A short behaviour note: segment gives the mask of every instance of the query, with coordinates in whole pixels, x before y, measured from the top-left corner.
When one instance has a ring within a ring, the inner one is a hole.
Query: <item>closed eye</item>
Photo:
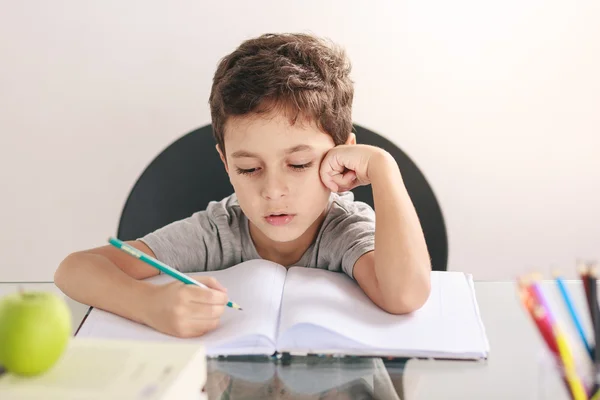
[[[259,169],[257,168],[246,169],[236,168],[237,173],[243,175],[251,175],[257,173]]]
[[[245,175],[249,176],[254,175],[260,172],[261,168],[252,168],[248,169],[236,168],[236,172],[241,175]],[[305,164],[290,164],[289,167],[293,170],[299,172],[303,171],[309,168],[313,165],[313,161]]]
[[[289,166],[293,169],[297,171],[301,171],[307,169],[311,167],[313,163],[311,162],[304,164],[292,164]]]

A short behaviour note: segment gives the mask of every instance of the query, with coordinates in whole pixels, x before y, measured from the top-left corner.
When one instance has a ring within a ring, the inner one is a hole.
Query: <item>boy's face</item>
[[[334,147],[333,139],[327,134],[320,131],[314,122],[297,123],[291,126],[289,120],[284,114],[274,113],[270,115],[232,118],[226,123],[225,144],[226,156],[225,165],[241,207],[251,223],[270,239],[277,242],[289,242],[299,238],[324,213],[331,191],[323,185],[319,174],[320,164],[327,152]]]

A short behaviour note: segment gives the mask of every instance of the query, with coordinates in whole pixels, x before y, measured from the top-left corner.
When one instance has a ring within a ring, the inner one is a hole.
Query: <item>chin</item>
[[[282,226],[278,227],[272,226],[266,223],[262,223],[256,226],[261,232],[264,235],[269,239],[275,242],[284,243],[293,241],[299,238],[304,232],[296,226]]]
[[[299,238],[302,234],[302,232],[296,232],[296,230],[286,230],[282,229],[280,230],[272,229],[267,230],[262,232],[270,239],[276,242],[284,243],[293,241]]]

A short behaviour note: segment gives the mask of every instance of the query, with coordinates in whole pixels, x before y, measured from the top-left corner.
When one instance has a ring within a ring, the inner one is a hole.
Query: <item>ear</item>
[[[223,163],[227,173],[229,173],[228,168],[227,162],[225,157],[218,144],[215,147],[217,151],[219,154],[220,158]]]
[[[348,145],[354,145],[358,142],[356,142],[356,137],[354,133],[352,131],[349,135],[345,144]]]

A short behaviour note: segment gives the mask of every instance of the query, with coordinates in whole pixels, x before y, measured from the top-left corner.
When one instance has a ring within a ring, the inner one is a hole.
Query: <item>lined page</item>
[[[288,272],[282,305],[281,324],[279,334],[279,348],[301,352],[308,349],[333,350],[348,354],[380,354],[399,355],[447,356],[476,355],[480,357],[487,356],[488,344],[478,311],[470,276],[457,272],[431,272],[431,295],[424,306],[413,313],[405,315],[392,315],[379,308],[366,296],[358,284],[343,274],[318,269],[292,268]]]
[[[243,307],[242,311],[226,308],[217,329],[198,338],[182,339],[161,333],[151,328],[99,309],[93,309],[80,330],[77,336],[88,337],[152,340],[203,341],[208,355],[256,354],[273,354],[282,292],[286,273],[285,268],[277,264],[262,260],[252,260],[224,270],[189,274],[191,277],[204,275],[213,276],[227,289],[230,299]],[[173,281],[169,275],[160,275],[147,280],[158,285]]]

